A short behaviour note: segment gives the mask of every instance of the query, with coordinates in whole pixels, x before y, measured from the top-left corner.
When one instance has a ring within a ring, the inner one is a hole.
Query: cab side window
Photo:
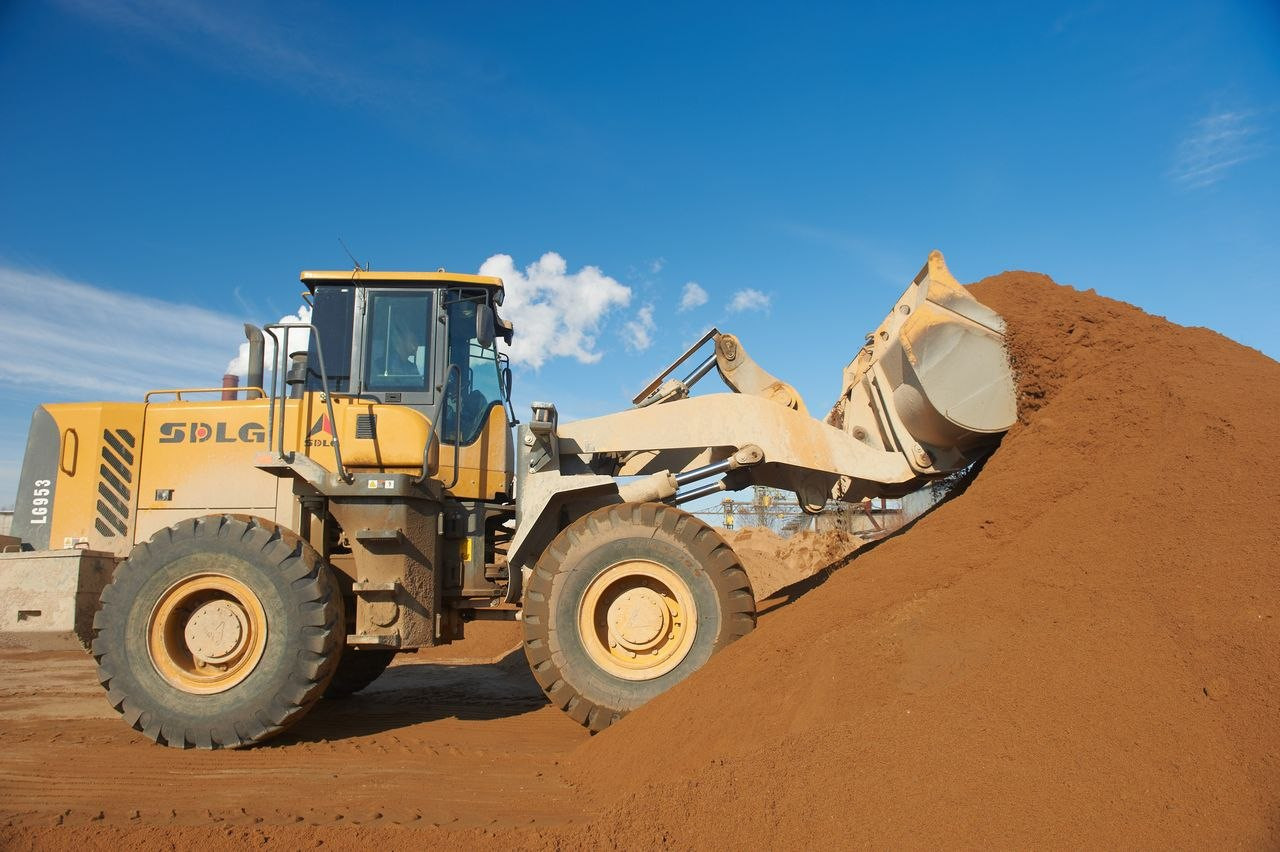
[[[363,388],[373,391],[427,391],[430,378],[428,361],[431,345],[432,293],[405,293],[369,291],[366,313],[368,320],[365,337]]]
[[[314,336],[309,342],[308,351],[306,391],[326,391],[321,377],[318,347],[322,345],[330,392],[347,393],[350,389],[351,342],[354,304],[354,287],[323,286],[316,289],[312,320],[318,331],[318,341]],[[297,337],[291,337],[290,341],[296,341]]]

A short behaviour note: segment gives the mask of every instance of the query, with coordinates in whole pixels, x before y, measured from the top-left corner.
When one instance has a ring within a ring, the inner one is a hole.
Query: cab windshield
[[[484,291],[463,290],[445,293],[449,333],[449,365],[457,365],[457,371],[451,370],[445,398],[444,415],[441,431],[443,440],[450,443],[470,444],[481,435],[492,409],[503,405],[500,372],[495,343],[487,347],[482,346],[476,336],[476,307],[487,299]]]

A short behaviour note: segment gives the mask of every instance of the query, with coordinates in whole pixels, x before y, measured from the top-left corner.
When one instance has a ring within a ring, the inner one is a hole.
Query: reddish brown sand
[[[495,663],[510,655],[512,651],[523,647],[523,628],[520,623],[512,621],[476,621],[465,625],[465,639],[446,645],[418,650],[410,659],[416,662],[453,664]]]
[[[1007,316],[1023,396],[1021,421],[966,490],[902,533],[786,592],[750,636],[718,655],[701,673],[592,740],[539,700],[519,666],[397,666],[371,695],[320,707],[277,747],[214,756],[178,754],[144,744],[115,719],[79,719],[50,692],[49,672],[4,671],[0,689],[0,845],[113,849],[125,846],[391,846],[506,844],[540,848],[732,848],[776,846],[1277,847],[1280,837],[1280,543],[1271,515],[1280,503],[1280,485],[1261,465],[1280,410],[1280,364],[1206,330],[1180,328],[1123,304],[1055,285],[1041,275],[1008,273],[974,285],[978,297]],[[80,659],[58,689],[92,690]]]
[[[880,846],[1275,846],[1280,839],[1280,544],[1271,514],[1280,503],[1278,480],[1259,466],[1280,413],[1280,364],[1207,330],[1179,328],[1120,303],[1055,285],[1042,276],[1013,272],[977,284],[974,294],[1006,316],[1024,400],[1021,421],[965,492],[902,534],[868,550],[688,681],[579,750],[571,775],[585,786],[629,790],[598,826],[592,839],[625,838],[632,845],[753,846],[807,842]]]

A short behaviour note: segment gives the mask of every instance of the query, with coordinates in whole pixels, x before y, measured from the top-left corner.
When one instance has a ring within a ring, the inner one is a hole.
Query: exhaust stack
[[[264,371],[264,339],[263,332],[257,326],[247,323],[243,327],[249,344],[248,363],[246,381],[246,387],[251,388],[261,389],[263,385]]]

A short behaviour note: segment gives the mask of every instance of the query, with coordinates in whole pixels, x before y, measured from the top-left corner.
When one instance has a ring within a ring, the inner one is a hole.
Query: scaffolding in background
[[[697,515],[716,519],[725,530],[733,530],[751,527],[766,528],[784,537],[809,529],[820,531],[840,530],[865,537],[878,537],[901,526],[903,516],[902,501],[881,498],[854,503],[829,501],[817,516],[804,513],[793,494],[765,486],[753,486],[749,501],[726,496],[718,505],[692,512]]]

